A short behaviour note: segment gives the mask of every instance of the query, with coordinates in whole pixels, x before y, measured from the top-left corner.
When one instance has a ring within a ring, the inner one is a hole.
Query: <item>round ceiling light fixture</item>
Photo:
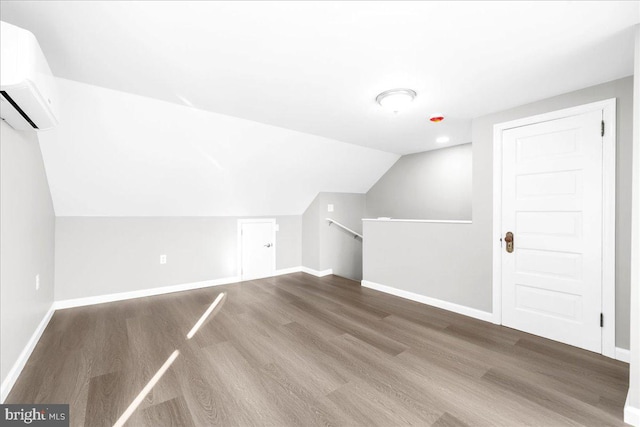
[[[431,122],[438,123],[444,120],[444,116],[441,114],[432,114],[429,119]]]
[[[393,111],[394,113],[398,113],[409,105],[417,95],[416,92],[410,89],[391,89],[393,90],[388,90],[381,93],[376,97],[376,102],[384,108]]]

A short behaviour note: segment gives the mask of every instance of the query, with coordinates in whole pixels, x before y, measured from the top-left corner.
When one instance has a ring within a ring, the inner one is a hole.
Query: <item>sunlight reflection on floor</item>
[[[168,358],[165,362],[149,381],[127,408],[113,426],[114,427],[122,427],[135,411],[149,393],[181,353],[177,348]],[[221,308],[220,302],[225,299],[226,293],[223,292],[219,294],[213,302],[194,325],[187,335],[187,340],[191,339],[210,316],[216,308]]]

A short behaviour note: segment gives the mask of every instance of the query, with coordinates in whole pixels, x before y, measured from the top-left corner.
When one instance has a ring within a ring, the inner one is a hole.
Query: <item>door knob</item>
[[[512,232],[507,232],[505,237],[504,239],[506,243],[506,250],[508,253],[512,253],[514,249],[514,237]]]
[[[268,248],[272,246],[272,244],[270,243],[263,245]]]

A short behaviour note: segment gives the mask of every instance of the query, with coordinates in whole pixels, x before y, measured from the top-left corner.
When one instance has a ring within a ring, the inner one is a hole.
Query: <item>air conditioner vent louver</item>
[[[1,95],[13,106],[16,110],[33,128],[37,130],[38,128],[36,125],[20,107],[13,100],[5,91],[0,91]]]

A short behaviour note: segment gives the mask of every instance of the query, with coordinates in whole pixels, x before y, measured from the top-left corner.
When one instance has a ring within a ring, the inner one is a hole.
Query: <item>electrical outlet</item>
[[[333,212],[334,210],[334,205],[332,204],[328,204],[328,212]]]
[[[161,256],[160,254],[160,264],[166,264],[167,260],[167,258],[166,254],[162,254]]]
[[[36,290],[39,290],[40,284],[39,274],[36,274],[35,279],[35,286]]]

